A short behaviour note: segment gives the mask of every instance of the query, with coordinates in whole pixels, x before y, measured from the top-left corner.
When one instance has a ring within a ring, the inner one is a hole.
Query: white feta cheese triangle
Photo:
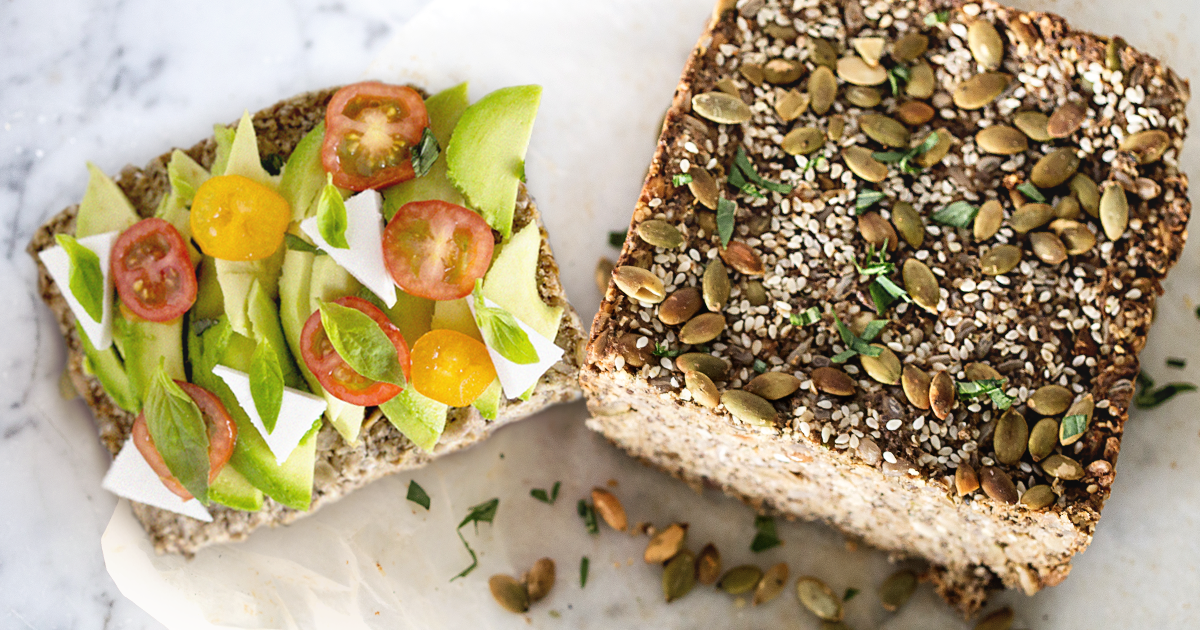
[[[103,488],[123,498],[180,514],[206,522],[213,520],[206,508],[195,498],[185,501],[168,489],[147,462],[130,438],[126,442],[117,456],[102,482]]]
[[[66,251],[59,245],[39,252],[39,257],[55,282],[67,302],[72,313],[95,348],[99,350],[106,350],[112,344],[112,317],[113,285],[110,273],[110,255],[113,243],[119,235],[119,230],[77,239],[80,244],[97,254],[103,276],[104,286],[104,295],[102,305],[102,317],[100,321],[93,320],[73,294],[69,287],[70,269],[70,259]]]
[[[299,444],[303,438],[312,428],[314,423],[324,412],[327,404],[324,398],[289,388],[284,388],[280,412],[273,431],[268,433],[258,413],[252,395],[248,374],[219,365],[213,369],[213,373],[225,381],[254,426],[263,437],[279,464],[283,464]]]
[[[489,345],[487,347],[506,397],[513,399],[518,398],[530,389],[546,371],[560,359],[564,351],[555,344],[553,340],[545,338],[524,322],[517,319],[518,325],[528,336],[538,355],[538,362],[523,365],[512,362],[505,358]],[[475,311],[474,298],[468,297],[466,301],[473,315]],[[484,297],[485,306],[496,308],[500,308],[497,304]]]
[[[394,306],[397,300],[394,282],[385,265],[382,244],[382,233],[381,194],[374,190],[366,190],[345,200],[347,223],[345,236],[349,249],[333,248],[320,235],[315,216],[300,223],[301,230],[314,241],[317,246],[382,300],[389,307]]]

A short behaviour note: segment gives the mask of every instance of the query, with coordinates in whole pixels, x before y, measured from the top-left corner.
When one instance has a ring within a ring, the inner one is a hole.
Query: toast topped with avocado
[[[110,178],[94,167],[82,204],[66,209],[37,231],[28,249],[38,262],[41,295],[60,323],[68,349],[67,374],[94,413],[102,442],[116,458],[103,486],[129,499],[159,553],[191,553],[209,544],[242,539],[258,526],[288,523],[379,477],[419,466],[485,438],[497,427],[580,396],[577,375],[584,338],[577,315],[566,300],[537,210],[523,183],[523,160],[540,94],[536,86],[505,88],[469,104],[465,84],[430,97],[410,87],[365,83],[299,95],[243,119],[236,126],[216,126],[214,137]]]

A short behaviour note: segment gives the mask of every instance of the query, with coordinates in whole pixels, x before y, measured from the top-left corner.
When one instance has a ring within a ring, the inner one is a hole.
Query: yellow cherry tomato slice
[[[221,260],[240,261],[260,260],[269,257],[279,249],[291,218],[290,206],[282,196],[266,186],[240,175],[226,175],[210,178],[197,190],[190,213],[190,222],[194,239],[204,253]]]
[[[411,354],[412,368],[412,385],[418,393],[453,407],[467,407],[496,379],[496,372],[485,345],[462,333],[453,330],[437,329],[429,332],[419,338],[412,348]]]

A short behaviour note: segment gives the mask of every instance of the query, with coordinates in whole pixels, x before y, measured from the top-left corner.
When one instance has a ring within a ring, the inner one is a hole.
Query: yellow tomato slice
[[[275,253],[282,243],[291,217],[290,206],[284,198],[273,190],[248,178],[237,175],[224,175],[209,179],[197,189],[190,215],[193,237],[203,252],[218,259],[236,261],[246,261],[264,259]]]
[[[467,335],[451,330],[440,329],[430,331],[418,339],[411,351],[412,371],[412,385],[418,393],[453,407],[467,407],[496,379],[496,372],[485,345]]]

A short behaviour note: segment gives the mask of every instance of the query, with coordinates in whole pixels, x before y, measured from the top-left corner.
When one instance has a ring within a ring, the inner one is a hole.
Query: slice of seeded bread
[[[1059,16],[961,0],[729,0],[721,2],[683,72],[611,283],[593,326],[582,381],[594,417],[588,424],[634,456],[692,483],[714,485],[765,512],[823,522],[896,555],[925,558],[938,591],[967,615],[979,610],[988,589],[1003,585],[1032,593],[1065,579],[1074,556],[1089,546],[1110,488],[1156,298],[1186,239],[1188,179],[1176,167],[1186,128],[1187,83],[1158,61],[1122,43],[1074,30]],[[759,175],[794,188],[749,194],[729,184],[737,148],[743,146]],[[877,357],[836,357],[848,349],[836,321],[865,337],[869,321],[890,319],[875,341]],[[908,294],[879,311],[870,286],[883,276]],[[958,385],[1003,378],[997,398],[955,396]],[[732,241],[722,249],[719,196],[737,203]],[[879,276],[868,273],[868,244],[889,251]],[[1096,185],[1058,183],[1073,169]]]
[[[260,512],[244,512],[217,506],[209,507],[214,522],[206,523],[134,502],[134,510],[160,553],[192,554],[206,545],[243,539],[259,526],[287,524],[334,501],[361,486],[389,474],[421,466],[445,454],[456,452],[488,437],[498,427],[527,417],[551,405],[580,397],[577,375],[585,341],[578,315],[567,302],[544,229],[538,275],[541,296],[548,304],[565,309],[555,343],[566,350],[563,358],[542,377],[529,401],[504,400],[495,421],[484,420],[474,408],[452,408],[444,433],[432,454],[419,450],[384,419],[378,409],[369,409],[357,446],[348,444],[327,423],[319,432],[312,507],[309,512],[296,511],[267,499]],[[92,410],[102,442],[114,456],[127,439],[135,417],[115,406],[96,378],[83,372],[83,356],[73,317],[61,292],[38,260],[40,293],[59,323],[68,349],[67,369],[72,381]],[[296,96],[256,113],[253,118],[261,155],[288,156],[302,137],[324,118],[325,108],[335,88]],[[149,217],[169,188],[166,167],[170,157],[168,152],[139,169],[129,166],[115,180],[141,215]],[[73,232],[77,205],[61,212],[38,230],[27,249],[36,261],[38,251],[55,245],[54,234]],[[522,184],[517,203],[514,230],[541,220],[535,205]],[[216,145],[210,138],[185,151],[206,168],[211,167]]]

